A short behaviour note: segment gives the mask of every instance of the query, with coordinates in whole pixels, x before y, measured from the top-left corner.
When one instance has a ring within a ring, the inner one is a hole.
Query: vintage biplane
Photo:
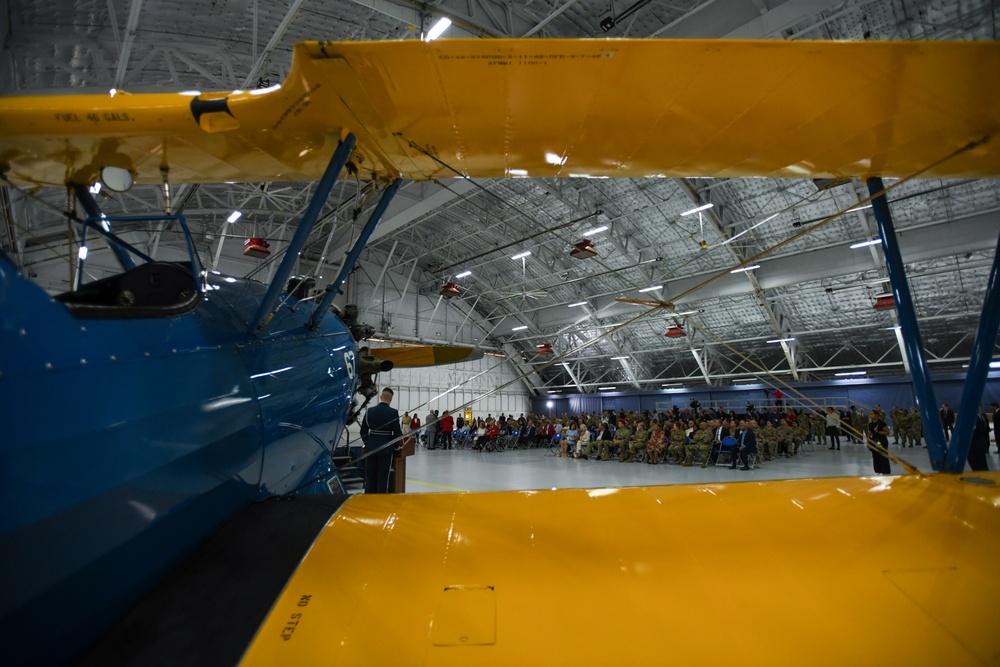
[[[269,89],[212,93],[11,97],[0,100],[0,170],[11,185],[71,188],[81,203],[86,234],[100,236],[122,264],[120,273],[52,298],[0,257],[0,401],[5,417],[0,456],[1,657],[3,664],[51,664],[75,660],[191,553],[224,532],[216,563],[166,588],[183,592],[168,620],[135,621],[92,663],[175,664],[580,664],[995,664],[1000,662],[1000,635],[992,628],[1000,610],[1000,474],[961,472],[1000,314],[995,264],[955,437],[945,446],[880,177],[993,178],[1000,175],[1000,44],[545,40],[298,44],[287,80]],[[202,271],[194,248],[186,258],[157,263],[120,238],[87,194],[88,185],[117,173],[140,183],[320,180],[317,193],[284,257],[293,258],[344,167],[384,189],[368,232],[402,178],[750,176],[867,179],[873,195],[936,474],[641,488],[353,497],[322,515],[290,580],[204,590],[230,570],[273,571],[274,563],[244,561],[280,539],[273,523],[230,535],[231,517],[276,513],[289,523],[316,509],[296,499],[340,491],[328,449],[346,425],[360,373],[357,344],[346,323],[327,313],[365,242],[362,237],[319,303],[299,302],[283,267],[270,286]],[[217,638],[238,620],[248,625],[241,641]],[[173,631],[185,618],[198,640],[178,639]],[[274,592],[256,612],[244,598]]]

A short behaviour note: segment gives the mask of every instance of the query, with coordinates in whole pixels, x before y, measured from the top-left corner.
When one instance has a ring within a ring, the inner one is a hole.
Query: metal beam
[[[569,363],[564,362],[560,364],[564,368],[571,379],[574,385],[581,393],[585,393],[585,390],[578,377],[572,370]]]
[[[563,5],[551,13],[545,18],[521,36],[524,38],[530,37],[539,31],[577,2],[579,0],[567,0]]]
[[[129,15],[127,22],[125,38],[120,48],[113,88],[121,88],[124,83],[127,68],[127,64],[131,54],[138,28],[138,22],[143,0],[132,0]]]
[[[987,286],[983,308],[969,365],[968,372],[957,414],[955,426],[945,464],[945,471],[959,472],[963,470],[971,442],[974,426],[1000,328],[1000,239],[999,237]]]
[[[941,470],[945,462],[946,446],[942,424],[937,413],[936,400],[912,299],[906,277],[902,255],[886,197],[882,193],[872,200],[873,210],[879,230],[888,273],[895,301],[906,351],[911,365],[915,400],[922,419],[932,466],[936,470]],[[868,190],[873,196],[884,190],[882,179],[876,177],[867,180]]]
[[[265,47],[251,68],[246,78],[243,83],[243,88],[249,87],[278,44],[284,36],[299,11],[304,0],[294,0]]]

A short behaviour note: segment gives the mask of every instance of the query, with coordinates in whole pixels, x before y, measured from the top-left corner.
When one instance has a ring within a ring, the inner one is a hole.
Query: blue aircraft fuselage
[[[333,469],[325,450],[340,439],[356,385],[356,343],[340,319],[328,316],[314,332],[305,328],[311,309],[291,298],[277,312],[264,336],[249,335],[249,325],[266,289],[262,284],[209,273],[199,305],[182,316],[138,319],[81,319],[22,275],[0,254],[0,404],[4,417],[0,448],[0,643],[16,662],[63,663],[78,654],[205,537],[253,500],[294,492],[324,490],[323,475]]]

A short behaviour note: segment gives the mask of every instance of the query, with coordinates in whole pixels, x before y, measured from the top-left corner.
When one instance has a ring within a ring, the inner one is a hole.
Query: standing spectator
[[[826,431],[827,435],[830,439],[830,450],[840,450],[840,417],[836,410],[832,407],[828,407],[826,417]]]
[[[439,421],[440,435],[440,444],[443,449],[452,450],[452,435],[454,428],[454,419],[447,410]]]
[[[974,471],[982,471],[989,470],[987,459],[987,454],[989,450],[989,423],[982,407],[979,407],[971,439],[967,457],[970,467]]]
[[[432,450],[436,448],[436,440],[438,429],[437,418],[435,412],[432,410],[427,414],[425,422],[426,446],[428,450]]]
[[[779,408],[783,406],[783,397],[784,395],[780,388],[776,388],[773,393],[774,399],[774,407]]]
[[[889,446],[888,442],[889,428],[887,424],[879,418],[878,414],[875,410],[871,410],[866,433],[870,442],[869,447],[872,451],[874,471],[877,474],[891,474],[890,462],[887,456],[877,449],[877,445],[887,451]]]
[[[943,403],[939,412],[943,428],[946,441],[950,441],[950,433],[953,428],[955,421],[955,414],[948,405],[947,403]]]

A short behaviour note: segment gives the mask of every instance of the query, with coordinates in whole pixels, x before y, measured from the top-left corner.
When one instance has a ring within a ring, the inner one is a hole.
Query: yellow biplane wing
[[[8,97],[0,100],[0,166],[14,182],[50,184],[94,182],[102,165],[129,168],[138,182],[159,183],[166,168],[171,182],[268,181],[315,180],[320,176],[338,139],[349,131],[358,138],[356,158],[363,174],[421,180],[463,174],[470,177],[677,176],[857,177],[911,175],[968,145],[1000,132],[1000,87],[991,84],[1000,70],[1000,42],[879,42],[873,43],[687,40],[441,40],[433,42],[300,43],[295,46],[293,67],[280,88],[212,93]],[[992,140],[923,173],[928,177],[987,177],[1000,175],[1000,147]]]
[[[798,480],[642,488],[352,497],[332,518],[263,624],[243,660],[243,666],[355,664],[396,665],[876,665],[979,665],[1000,663],[1000,634],[994,630],[1000,609],[1000,577],[996,572],[996,554],[1000,552],[1000,473],[977,473],[963,477],[949,475]]]
[[[484,355],[484,351],[471,348],[458,346],[436,345],[413,345],[376,348],[370,349],[370,353],[378,359],[392,361],[395,368],[410,367],[423,367],[450,364],[481,359]]]

